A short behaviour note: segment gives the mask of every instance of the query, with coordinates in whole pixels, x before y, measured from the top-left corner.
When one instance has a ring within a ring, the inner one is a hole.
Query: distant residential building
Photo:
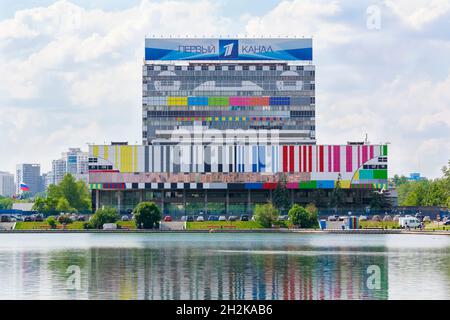
[[[16,183],[17,181],[16,190],[16,194],[20,195],[24,193],[19,185],[24,182],[29,188],[29,193],[34,196],[36,194],[42,191],[42,187],[40,171],[40,164],[18,164],[16,167]]]
[[[6,197],[12,197],[15,193],[16,192],[14,178],[14,174],[9,173],[0,171],[0,195]]]
[[[85,181],[87,184],[88,180],[88,158],[89,160],[88,152],[84,152],[79,148],[69,148],[68,152],[63,152],[61,158],[56,160],[52,160],[52,170],[47,175],[46,182],[45,184],[47,189],[50,184],[59,184],[67,173],[71,174],[78,180],[80,179]]]

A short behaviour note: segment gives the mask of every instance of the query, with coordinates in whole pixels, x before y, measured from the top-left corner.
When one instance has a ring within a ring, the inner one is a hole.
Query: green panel
[[[383,147],[383,156],[387,156],[388,154],[388,147],[389,146],[385,145]]]
[[[211,106],[228,106],[229,104],[229,98],[227,97],[221,97],[211,96],[213,97],[208,97],[208,105]]]
[[[374,176],[373,171],[375,170],[372,170],[368,169],[366,170],[362,169],[364,170],[359,170],[359,177],[360,181],[362,179],[374,179]]]
[[[382,169],[380,170],[373,170],[373,178],[376,179],[387,179],[387,170]]]
[[[310,180],[312,181],[300,182],[299,185],[299,189],[315,189],[317,188],[317,184],[315,180]]]

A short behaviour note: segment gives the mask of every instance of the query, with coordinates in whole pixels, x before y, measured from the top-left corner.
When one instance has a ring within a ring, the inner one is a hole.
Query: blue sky
[[[440,176],[440,169],[450,158],[450,13],[450,0],[386,0],[364,1],[288,0],[284,1],[232,0],[175,0],[171,1],[131,0],[99,0],[21,1],[3,0],[0,4],[0,125],[0,170],[13,171],[17,162],[40,162],[44,171],[50,170],[51,162],[69,147],[87,147],[88,142],[102,143],[117,140],[127,140],[131,143],[141,142],[141,70],[145,35],[216,36],[225,35],[268,36],[314,36],[314,62],[316,66],[316,115],[318,143],[344,143],[363,139],[366,133],[372,143],[390,142],[390,175],[421,171],[426,177]]]

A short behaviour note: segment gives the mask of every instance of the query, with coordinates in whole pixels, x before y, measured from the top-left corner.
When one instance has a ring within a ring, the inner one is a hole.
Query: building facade
[[[95,209],[105,206],[112,206],[123,212],[130,212],[140,201],[153,201],[159,204],[165,214],[179,215],[192,214],[234,214],[251,213],[255,204],[264,203],[272,199],[277,184],[285,182],[292,203],[327,205],[336,188],[342,189],[344,206],[363,207],[369,203],[371,192],[387,187],[387,146],[358,143],[343,145],[316,145],[315,120],[315,68],[312,62],[312,39],[146,39],[143,70],[142,119],[142,145],[128,145],[124,143],[114,143],[110,145],[90,145],[89,150],[89,181]]]
[[[17,181],[16,190],[16,194],[19,195],[24,193],[20,187],[20,183],[25,183],[29,188],[29,193],[33,196],[38,193],[43,191],[42,187],[40,171],[40,164],[18,164],[16,167],[16,183]]]
[[[14,179],[14,174],[9,173],[0,171],[0,196],[7,197],[11,197],[16,194],[16,189]]]
[[[47,189],[50,184],[59,184],[67,173],[71,174],[78,180],[82,180],[88,183],[88,160],[89,156],[88,152],[84,152],[79,148],[69,148],[68,152],[63,152],[60,159],[52,160],[52,170],[48,174],[45,183]]]

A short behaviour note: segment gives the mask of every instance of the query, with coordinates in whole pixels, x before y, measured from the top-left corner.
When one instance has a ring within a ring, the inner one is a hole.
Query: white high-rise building
[[[0,195],[6,197],[11,197],[15,194],[16,190],[15,189],[14,174],[9,173],[0,171]]]
[[[59,184],[67,173],[72,174],[77,180],[81,179],[87,182],[88,178],[88,152],[84,152],[79,148],[69,148],[68,152],[63,152],[61,159],[53,160],[52,163],[52,171],[48,175],[46,187],[51,184]]]

